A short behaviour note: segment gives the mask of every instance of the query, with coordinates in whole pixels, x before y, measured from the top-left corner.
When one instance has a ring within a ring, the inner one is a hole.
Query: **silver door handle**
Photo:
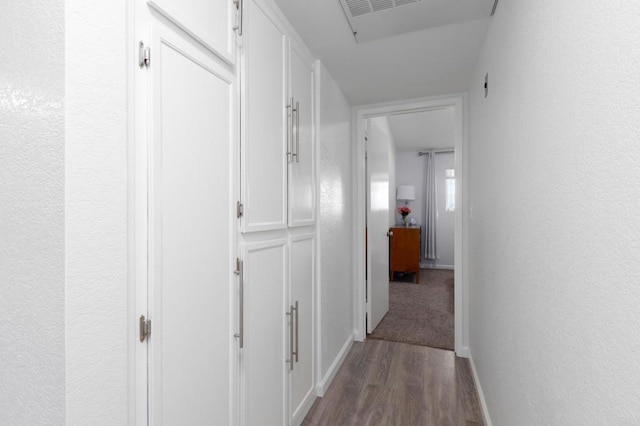
[[[296,162],[299,163],[300,157],[299,153],[300,141],[300,111],[299,102],[296,102],[296,153],[295,151]]]
[[[299,122],[298,114],[299,102],[296,102],[294,108],[294,99],[292,96],[291,101],[292,112],[291,117],[291,143],[292,159],[292,163],[295,156],[295,162],[299,162],[298,158],[298,154],[299,142],[298,143],[299,135],[299,130],[298,126]],[[296,124],[295,128],[296,130],[294,134],[294,121]]]
[[[244,316],[244,295],[243,297],[244,290],[243,267],[243,261],[237,258],[237,268],[234,273],[239,276],[239,320],[238,324],[239,328],[239,332],[233,335],[239,339],[239,348],[243,349],[244,335],[244,328],[243,324]]]
[[[386,235],[388,236],[386,237],[392,237],[394,235],[393,232],[394,231],[388,231]]]
[[[293,158],[295,155],[293,152],[293,148],[294,144],[293,139],[293,134],[294,118],[293,116],[294,112],[293,105],[294,99],[290,97],[290,104],[286,106],[287,110],[287,159],[289,163],[293,162]]]
[[[290,305],[290,309],[288,313],[287,311],[285,315],[289,316],[289,347],[290,351],[289,355],[289,359],[285,360],[290,364],[290,370],[293,371],[294,367],[294,354],[295,356],[294,347],[294,316],[293,311],[295,310],[294,306]]]
[[[295,356],[295,360],[296,364],[298,362],[299,348],[299,315],[298,300],[297,302],[296,300],[294,309],[295,311],[295,350],[293,353]]]
[[[243,32],[243,0],[233,0],[234,5],[235,5],[238,12],[238,22],[233,28],[234,31],[237,31],[238,36],[242,36]]]

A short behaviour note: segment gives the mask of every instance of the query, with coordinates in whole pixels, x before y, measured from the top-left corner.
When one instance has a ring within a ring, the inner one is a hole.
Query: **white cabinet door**
[[[245,244],[243,256],[244,262],[244,318],[242,360],[242,385],[243,403],[242,424],[247,426],[260,425],[286,425],[285,398],[286,391],[285,382],[286,367],[285,346],[285,328],[286,324],[285,289],[287,266],[287,239],[278,239]],[[226,424],[221,421],[215,424]]]
[[[313,62],[295,43],[291,41],[290,54],[290,81],[291,99],[293,100],[292,129],[289,142],[292,154],[289,165],[288,222],[290,227],[312,225],[315,221],[315,152],[313,129],[314,104],[313,91]]]
[[[292,424],[300,424],[308,412],[316,397],[314,390],[315,381],[314,372],[314,332],[313,321],[314,317],[315,237],[311,235],[297,236],[291,238],[290,263],[290,307],[296,308],[291,326],[293,345],[289,351],[294,353],[294,362],[289,365],[290,375],[289,403]]]
[[[233,0],[192,0],[188,1],[178,0],[150,0],[146,3],[155,11],[163,16],[188,34],[195,40],[214,52],[229,64],[235,64],[235,40],[236,34],[233,28],[240,23],[241,14],[236,7]]]
[[[286,134],[287,128],[285,72],[286,54],[286,36],[281,24],[268,13],[260,2],[252,0],[245,0],[245,24],[242,69],[243,82],[242,91],[242,137],[241,170],[242,202],[245,206],[241,224],[243,232],[252,232],[286,228],[286,187],[287,175]]]
[[[153,21],[152,60],[150,69],[152,108],[149,117],[152,123],[152,133],[149,144],[149,302],[148,313],[153,325],[149,341],[149,425],[203,424],[227,424],[231,421],[233,356],[232,301],[231,289],[235,286],[233,271],[233,213],[231,193],[231,175],[234,112],[235,78],[215,56],[207,54],[188,37],[158,21]]]

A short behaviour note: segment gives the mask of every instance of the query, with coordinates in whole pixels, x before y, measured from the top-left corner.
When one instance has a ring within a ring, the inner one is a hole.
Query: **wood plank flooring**
[[[426,347],[378,340],[369,339],[364,342],[355,343],[324,397],[317,399],[302,424],[307,426],[318,425],[336,426],[357,425],[413,426],[484,425],[469,362],[465,359],[455,357],[454,352]]]

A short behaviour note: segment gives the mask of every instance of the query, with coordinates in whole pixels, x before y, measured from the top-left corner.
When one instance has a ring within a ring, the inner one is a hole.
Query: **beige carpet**
[[[413,284],[414,274],[396,274],[396,282],[390,282],[390,307],[389,311],[372,334],[368,335],[369,338],[454,350],[454,273],[450,270],[421,269],[419,284]]]

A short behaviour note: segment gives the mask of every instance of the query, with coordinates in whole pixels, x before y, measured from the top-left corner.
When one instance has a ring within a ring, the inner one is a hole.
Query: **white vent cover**
[[[352,18],[359,16],[393,8],[411,3],[415,3],[422,0],[342,0],[346,5],[349,12]]]
[[[338,0],[342,8],[356,42],[361,43],[411,32],[482,18],[488,17],[497,0]]]

